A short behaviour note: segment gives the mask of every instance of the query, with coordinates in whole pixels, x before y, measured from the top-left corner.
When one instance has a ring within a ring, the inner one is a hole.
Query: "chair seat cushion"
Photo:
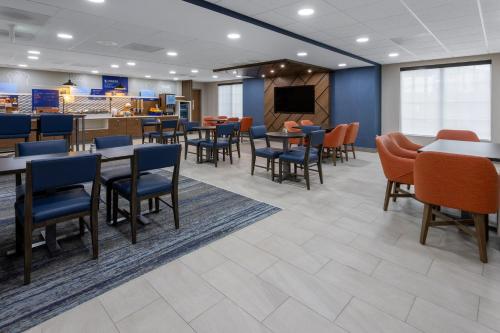
[[[22,134],[0,134],[0,139],[8,139],[23,138],[27,138],[31,135],[29,133],[26,133]]]
[[[44,136],[60,136],[71,135],[72,133],[72,131],[68,132],[67,131],[63,131],[61,132],[43,132],[39,133],[42,134]]]
[[[149,135],[152,137],[160,137],[160,136],[169,138],[174,137],[174,132],[172,131],[167,131],[169,132],[164,132],[162,133],[158,132],[154,132]]]
[[[77,188],[69,190],[56,192],[52,194],[35,196],[33,200],[33,207],[32,212],[34,224],[43,222],[52,219],[83,212],[89,212],[91,209],[91,196],[86,192],[84,188]],[[16,211],[22,223],[24,220],[24,200],[18,200],[15,205]]]
[[[291,150],[292,152],[296,151],[300,151],[305,152],[305,151],[307,148],[308,147],[301,145],[303,146],[299,146]],[[317,156],[318,152],[318,149],[313,147],[311,147],[310,150],[310,154],[316,154]]]
[[[184,132],[182,131],[177,131],[176,134],[176,136],[184,136]]]
[[[279,157],[280,160],[286,161],[299,164],[304,164],[305,162],[305,150],[294,150],[296,151],[291,151],[281,154]],[[309,156],[309,162],[315,162],[319,159],[317,153],[310,153]]]
[[[198,146],[201,142],[204,142],[208,140],[205,139],[189,139],[186,141],[188,145]]]
[[[255,150],[255,155],[259,157],[268,158],[276,158],[282,154],[284,152],[280,149],[275,149],[270,147],[267,147],[263,148],[259,148]]]
[[[17,185],[15,191],[16,189],[16,200],[19,200],[24,198],[25,194],[25,185]],[[57,189],[57,191],[65,191],[80,188],[84,189],[84,185],[82,184],[78,184],[80,185],[73,185]]]
[[[167,178],[157,174],[148,174],[148,175],[139,176],[137,186],[137,196],[142,197],[153,194],[157,193],[161,193],[170,192],[172,189],[172,184],[171,180]],[[113,183],[113,189],[117,190],[121,195],[128,199],[130,198],[131,190],[131,179],[122,179],[124,180],[119,180]]]
[[[216,147],[223,148],[228,147],[229,145],[228,139],[223,139],[219,138],[215,144]],[[212,140],[207,140],[202,142],[199,144],[203,147],[212,148],[214,145],[214,141]]]

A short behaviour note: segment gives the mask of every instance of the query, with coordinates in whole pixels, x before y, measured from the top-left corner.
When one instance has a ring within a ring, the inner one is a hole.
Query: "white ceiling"
[[[190,78],[199,81],[213,81],[212,69],[220,67],[285,58],[302,61],[321,66],[335,69],[339,63],[346,63],[350,67],[366,66],[366,63],[179,0],[106,0],[104,4],[97,4],[84,0],[0,0],[0,64],[6,66],[16,66],[20,63],[28,64],[30,68],[88,73],[95,68],[102,73],[141,77],[147,74],[159,79]],[[383,64],[387,63],[489,53],[500,51],[500,0],[221,0],[215,0],[214,3]],[[129,43],[138,43],[161,48],[155,52],[136,51],[122,48]],[[14,44],[1,32],[15,23],[18,36]],[[1,15],[3,6],[27,11],[26,15]],[[315,8],[315,15],[306,18],[297,16],[297,10],[303,7]],[[42,52],[39,60],[28,60],[26,51],[34,48]],[[59,32],[71,33],[75,38],[70,41],[62,41],[55,36]],[[236,41],[227,40],[226,35],[231,32],[239,32],[243,37]],[[364,45],[354,42],[358,36],[368,36],[371,40]],[[165,56],[167,50],[176,50],[180,55],[175,58]],[[117,46],[103,46],[97,41],[113,41]],[[308,51],[306,59],[295,56],[298,51]],[[399,58],[388,58],[390,52],[400,52]],[[120,64],[120,69],[109,68],[112,63]],[[126,65],[127,60],[137,64],[134,68]],[[198,74],[189,73],[192,68],[200,69]],[[234,77],[220,75],[219,80]],[[173,69],[177,74],[168,74]]]

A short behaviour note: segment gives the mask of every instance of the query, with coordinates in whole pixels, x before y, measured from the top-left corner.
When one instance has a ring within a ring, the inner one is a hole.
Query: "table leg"
[[[82,146],[82,150],[85,151],[85,146],[86,142],[85,135],[85,126],[86,120],[84,116],[82,119],[81,137]]]
[[[79,151],[79,119],[77,116],[75,119],[76,126],[75,131],[76,140],[75,141],[76,147],[76,151]]]
[[[56,225],[54,224],[55,225],[50,225],[46,227],[44,233],[42,230],[42,236],[45,240],[45,242],[49,251],[51,255],[56,255],[61,249],[57,241],[56,230]]]

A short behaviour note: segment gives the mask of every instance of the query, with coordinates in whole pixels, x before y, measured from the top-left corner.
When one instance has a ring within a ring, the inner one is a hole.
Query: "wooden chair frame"
[[[188,137],[189,133],[197,132],[198,134],[198,139],[200,140],[202,139],[202,135],[200,130],[192,130],[188,131],[185,126],[183,129],[184,135],[184,157],[185,161],[187,158],[187,154],[196,154],[197,158],[197,163],[200,163],[200,144],[196,145],[196,153],[192,152],[189,151]]]
[[[216,131],[214,138],[212,147],[201,147],[200,145],[200,161],[203,161],[203,148],[207,148],[207,159],[213,159],[215,167],[219,166],[218,165],[219,156],[220,152],[220,148],[217,147],[218,136]],[[227,137],[228,143],[228,147],[226,148],[222,148],[222,151],[223,161],[225,161],[226,152],[230,159],[230,164],[233,164],[232,149],[232,141],[233,135],[232,133]]]
[[[396,182],[389,180],[387,180],[387,184],[384,202],[384,208],[383,206],[384,211],[387,211],[388,209],[389,202],[392,197],[394,203],[395,201],[396,203],[396,199],[400,197],[404,197],[415,198],[414,194],[408,191],[401,188],[401,183]],[[409,189],[411,185],[409,184],[405,184],[408,188]]]
[[[275,169],[276,158],[266,158],[267,162],[267,166],[263,166],[259,165],[256,164],[256,149],[254,140],[255,140],[251,134],[251,131],[249,131],[249,136],[251,147],[252,156],[251,169],[251,173],[252,177],[254,175],[255,167],[266,169],[268,173],[271,166],[272,180],[273,182],[275,177],[276,176]],[[267,148],[270,148],[270,141],[268,137],[265,137],[266,145]]]

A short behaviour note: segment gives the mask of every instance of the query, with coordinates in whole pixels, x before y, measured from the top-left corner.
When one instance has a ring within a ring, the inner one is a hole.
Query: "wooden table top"
[[[134,150],[137,148],[155,146],[162,145],[155,143],[145,143],[147,144],[142,144],[110,148],[96,150],[96,154],[97,153],[102,155],[102,161],[105,162],[115,160],[130,159],[134,154]]]
[[[0,175],[7,175],[25,172],[27,162],[37,160],[56,158],[63,157],[76,156],[87,155],[90,153],[85,151],[81,151],[79,152],[73,152],[53,154],[36,155],[32,156],[20,157],[12,157],[0,158]]]
[[[265,135],[271,138],[281,138],[285,139],[294,138],[301,138],[305,137],[305,134],[301,132],[269,132]]]
[[[467,155],[481,157],[485,157],[491,160],[491,161],[500,162],[500,144],[488,142],[471,142],[467,141],[447,140],[438,140],[418,150],[421,152],[436,152],[456,154]]]

